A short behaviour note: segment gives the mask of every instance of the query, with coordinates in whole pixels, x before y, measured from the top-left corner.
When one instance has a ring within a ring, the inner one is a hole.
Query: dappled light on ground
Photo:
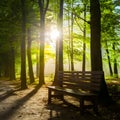
[[[94,114],[92,110],[85,111],[84,115],[80,115],[79,108],[79,103],[76,99],[69,97],[66,96],[66,100],[74,104],[75,106],[69,105],[71,104],[66,104],[61,101],[57,99],[53,100],[52,104],[48,105],[47,103],[47,99],[48,91],[46,87],[47,86],[38,87],[40,86],[32,85],[27,88],[29,89],[24,90],[20,90],[19,87],[20,82],[14,82],[0,80],[0,119],[3,120],[119,120],[120,116],[120,107],[118,104],[116,105],[111,106],[107,107],[103,107],[99,106],[99,111],[100,115],[98,116]]]

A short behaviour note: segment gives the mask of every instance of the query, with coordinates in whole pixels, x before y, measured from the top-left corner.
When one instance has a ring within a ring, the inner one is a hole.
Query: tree
[[[46,0],[38,0],[40,11],[40,66],[39,70],[40,68],[39,79],[39,84],[41,85],[45,83],[44,78],[44,52],[45,38],[45,18],[46,12],[48,8],[49,2],[49,0],[44,1]]]
[[[84,20],[85,18],[84,24],[83,37],[84,37],[83,40],[84,38],[83,43],[83,60],[82,67],[82,71],[85,71],[86,65],[86,21],[85,23],[86,19],[86,3],[84,3]]]
[[[0,9],[1,7],[0,14],[1,17],[0,22],[0,27],[1,25],[0,29],[1,33],[0,31],[0,55],[1,61],[0,59],[1,69],[0,67],[1,71],[1,75],[5,77],[9,77],[10,80],[15,80],[16,70],[15,68],[16,56],[17,58],[16,54],[18,50],[19,46],[17,43],[18,43],[18,28],[21,27],[19,23],[20,9],[19,2],[14,0],[10,1],[6,3],[5,0],[2,0],[0,3]],[[20,35],[20,30],[19,33]]]
[[[22,16],[22,32],[21,47],[21,89],[26,89],[27,88],[26,79],[26,43],[25,39],[26,33],[26,19],[25,4],[25,0],[21,0],[21,4]]]
[[[60,34],[59,37],[59,71],[63,71],[63,6],[64,0],[60,0],[60,10],[58,22],[58,26]]]
[[[74,28],[73,24],[74,26],[74,21],[73,10],[71,10],[71,35],[70,39],[71,37],[70,42],[70,51],[71,65],[71,70],[74,71],[74,55],[73,48],[74,50],[73,45],[73,33],[74,31],[73,32]],[[73,8],[73,0],[71,2],[71,8]]]
[[[58,23],[58,29],[60,34],[59,35],[58,41],[56,43],[56,64],[55,73],[54,80],[53,84],[56,85],[60,85],[60,80],[59,82],[57,78],[58,74],[58,71],[63,71],[63,8],[64,0],[60,0],[59,8]]]
[[[16,79],[15,72],[15,51],[13,43],[15,42],[13,42],[14,40],[14,36],[13,36],[10,41],[10,80],[15,80]]]
[[[58,40],[56,40],[56,45],[55,58],[55,73],[54,78],[53,85],[58,85],[59,83],[58,79],[57,81],[58,76],[59,66],[59,37],[58,35]],[[59,5],[57,4],[59,3],[58,0],[55,2],[56,8],[55,12],[56,11],[55,15],[56,14],[57,18],[56,22],[57,20],[57,29],[59,27],[58,20],[59,19],[58,14]]]
[[[101,20],[100,4],[99,0],[90,0],[90,5],[91,21],[91,25],[90,23],[91,27],[91,67],[92,71],[103,71],[102,62],[101,47],[101,43],[100,45],[101,41],[100,42],[101,38],[101,23],[100,18]],[[100,97],[100,101],[105,104],[107,104],[111,103],[112,99],[111,101],[107,88],[107,87],[104,76],[103,77],[103,78],[101,82],[101,90],[99,95]]]
[[[100,5],[99,0],[93,1],[95,0],[90,0],[90,4],[91,20],[91,67],[92,71],[101,71],[103,70],[102,66],[102,62],[101,49],[101,40],[100,42],[101,36],[101,24],[100,20],[101,16],[100,11]]]
[[[110,76],[113,76],[112,66],[111,63],[109,52],[107,42],[107,40],[105,44],[106,44],[106,50],[108,61],[109,68],[110,72]]]
[[[115,47],[115,43],[113,43],[113,47],[114,55],[114,74],[117,79],[118,77],[118,69],[117,66],[118,68],[117,64],[116,53],[115,51],[116,51]]]
[[[31,52],[31,41],[32,43],[31,36],[31,31],[29,27],[28,29],[28,39],[27,44],[28,42],[27,46],[27,49],[28,61],[29,75],[30,79],[30,83],[33,83],[34,81],[33,67],[32,63]]]
[[[107,0],[105,1],[101,1],[101,14],[102,14],[101,19],[101,23],[102,27],[101,25],[102,38],[101,36],[102,41],[102,45],[103,49],[107,50],[106,51],[106,54],[103,54],[104,56],[103,62],[105,62],[105,57],[107,57],[107,59],[109,67],[110,74],[111,76],[115,75],[114,77],[116,76],[117,78],[118,74],[117,70],[118,68],[118,64],[117,62],[119,57],[117,53],[117,48],[118,48],[119,44],[119,40],[118,36],[120,36],[116,33],[118,33],[119,25],[119,14],[117,10],[117,6],[119,6],[119,2],[116,1],[118,0],[113,1],[111,0]],[[114,75],[113,72],[113,71],[115,71]],[[117,58],[116,55],[116,53],[117,54]],[[113,69],[112,67],[113,64]],[[114,49],[115,47],[115,51]]]

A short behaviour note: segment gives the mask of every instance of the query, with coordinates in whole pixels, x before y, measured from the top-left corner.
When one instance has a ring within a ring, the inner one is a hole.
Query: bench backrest
[[[101,80],[103,79],[104,75],[103,71],[84,71],[86,72],[78,71],[59,71],[58,76],[59,78],[58,79],[60,80],[62,87],[76,89],[93,92],[99,92],[100,90]]]

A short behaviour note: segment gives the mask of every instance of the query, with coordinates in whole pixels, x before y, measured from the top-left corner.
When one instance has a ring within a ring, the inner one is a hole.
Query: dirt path
[[[18,90],[18,86],[19,86],[18,82],[13,82],[0,80],[0,120],[113,120],[111,117],[111,119],[107,118],[105,119],[105,117],[95,116],[96,115],[89,113],[91,112],[85,113],[85,115],[84,116],[80,115],[79,110],[76,109],[76,108],[68,106],[57,100],[54,101],[54,104],[48,105],[47,104],[47,88],[44,86],[40,88],[38,87],[33,86],[29,86],[29,88],[25,90]]]
[[[44,108],[46,106],[46,102],[47,90],[45,87],[38,88],[40,87],[31,87],[25,90],[16,90],[16,84],[11,84],[11,82],[9,81],[1,81],[2,83],[0,85],[1,86],[0,89],[0,120],[32,120],[36,119],[42,120],[42,119]]]

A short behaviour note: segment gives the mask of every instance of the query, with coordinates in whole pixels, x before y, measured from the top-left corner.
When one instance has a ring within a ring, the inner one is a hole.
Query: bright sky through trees
[[[60,32],[59,34],[59,32],[56,26],[54,25],[52,25],[48,30],[48,27],[45,33],[45,39],[48,44],[55,50],[56,46],[56,41],[58,40]]]
[[[57,39],[59,36],[59,31],[55,28],[52,27],[50,33],[50,38],[53,40],[57,40]]]

